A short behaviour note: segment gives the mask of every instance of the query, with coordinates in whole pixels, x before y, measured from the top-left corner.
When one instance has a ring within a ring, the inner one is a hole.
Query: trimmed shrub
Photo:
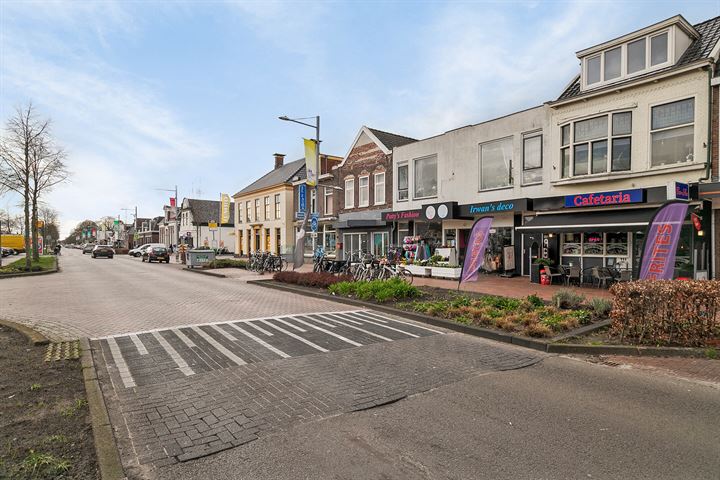
[[[574,308],[579,307],[585,300],[585,296],[578,294],[571,290],[563,289],[554,294],[552,298],[553,300],[553,304],[559,308]]]
[[[247,268],[247,261],[238,259],[226,259],[217,259],[213,261],[208,263],[205,267],[210,269],[217,268]]]
[[[285,271],[275,273],[273,277],[275,281],[309,287],[323,288],[324,289],[338,283],[350,280],[352,277],[348,275],[336,275],[326,272],[303,272]]]
[[[613,309],[611,313],[612,323],[611,334],[620,337],[621,342],[635,344],[703,346],[720,337],[720,281],[716,280],[708,281],[645,280],[619,283],[612,286],[610,290],[614,296]]]
[[[398,278],[393,278],[388,280],[376,280],[368,282],[360,281],[356,282],[352,281],[337,283],[329,287],[330,293],[346,296],[354,296],[363,300],[373,300],[380,302],[394,301],[418,297],[420,294],[420,290]]]

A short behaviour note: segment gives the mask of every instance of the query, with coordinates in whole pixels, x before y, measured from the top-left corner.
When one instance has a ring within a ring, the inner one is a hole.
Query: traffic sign
[[[207,223],[210,230],[215,230],[219,227],[218,226],[217,222],[213,222],[215,221]]]
[[[305,212],[303,211],[297,211],[299,212],[295,212],[295,219],[298,220],[304,220],[305,218]]]
[[[300,186],[299,184],[299,206],[298,211],[301,212],[305,212],[306,210],[306,186],[305,184],[301,184]]]
[[[315,216],[314,215],[311,219],[311,228],[312,232],[317,232],[318,230],[318,218]]]

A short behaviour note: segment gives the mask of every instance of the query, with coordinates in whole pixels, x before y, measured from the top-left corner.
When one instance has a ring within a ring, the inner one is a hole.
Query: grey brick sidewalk
[[[154,469],[207,455],[240,445],[296,424],[316,420],[338,414],[361,410],[388,403],[478,374],[519,368],[533,364],[543,358],[543,354],[457,334],[446,334],[413,338],[290,358],[265,361],[221,369],[127,389],[104,366],[99,369],[101,383],[120,444],[124,465],[132,478],[152,478]],[[101,363],[109,349],[94,352],[96,362]]]

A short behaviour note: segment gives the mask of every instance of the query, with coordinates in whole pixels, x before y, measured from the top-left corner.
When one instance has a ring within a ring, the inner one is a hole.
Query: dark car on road
[[[115,253],[114,249],[108,245],[98,245],[93,248],[91,253],[93,258],[102,257],[106,257],[112,259]]]
[[[88,243],[89,244],[85,244],[82,248],[82,253],[84,254],[88,253],[92,253],[96,245]]]
[[[170,256],[169,251],[166,247],[162,246],[152,246],[147,248],[143,251],[142,258],[142,262],[148,261],[148,263],[153,261],[170,263]]]

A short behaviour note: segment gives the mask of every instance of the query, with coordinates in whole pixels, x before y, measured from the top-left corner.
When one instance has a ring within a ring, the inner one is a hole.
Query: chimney
[[[277,169],[283,166],[285,154],[276,153],[274,154],[275,162],[275,167],[273,168]]]

